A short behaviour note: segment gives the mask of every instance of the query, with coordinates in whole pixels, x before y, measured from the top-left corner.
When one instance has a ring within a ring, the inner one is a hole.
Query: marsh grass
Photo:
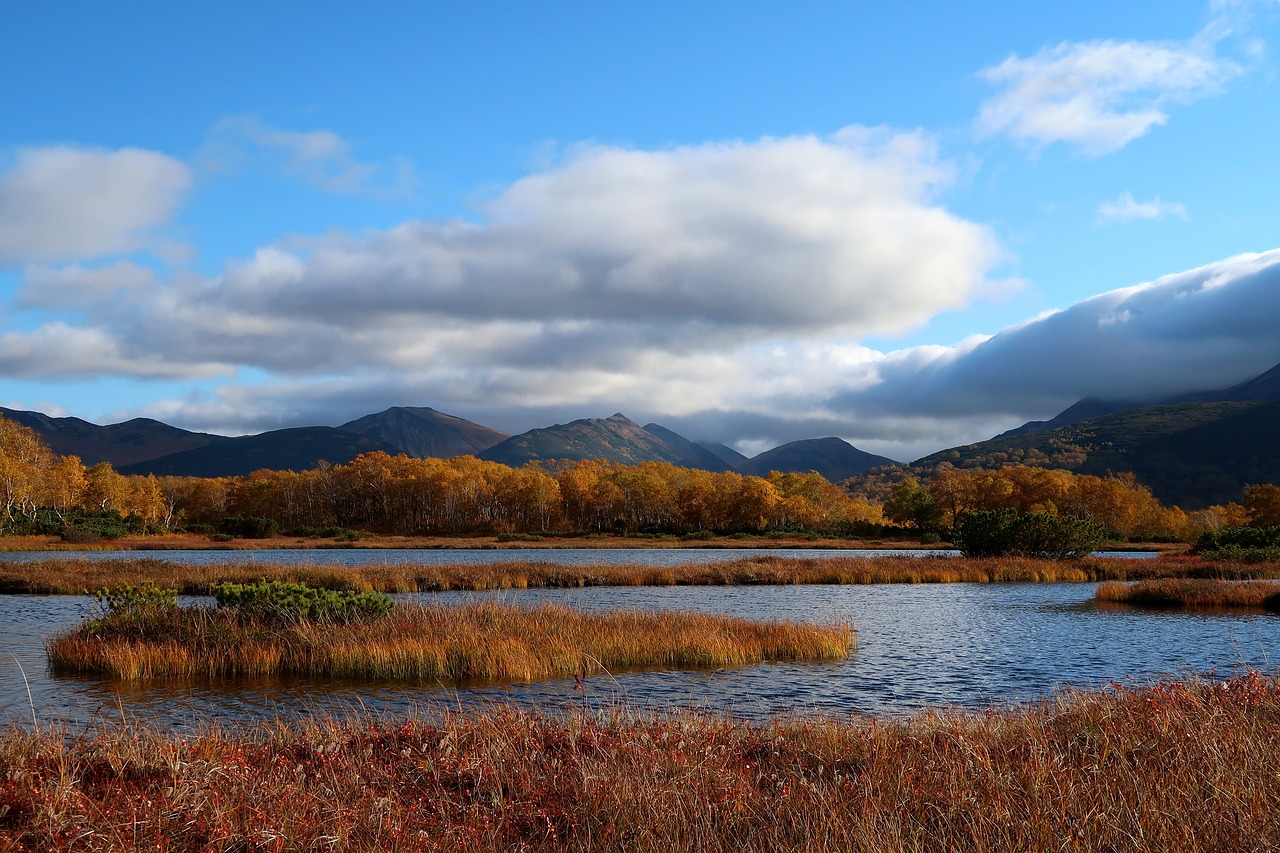
[[[10,729],[0,736],[0,847],[36,851],[230,850],[457,851],[538,850],[647,851],[1068,851],[1270,851],[1280,848],[1280,762],[1274,745],[1280,733],[1280,683],[1250,672],[1223,683],[1189,680],[1147,687],[1064,693],[1040,704],[982,712],[930,711],[905,720],[795,718],[755,724],[686,712],[655,715],[624,711],[547,717],[508,709],[391,721],[312,721],[182,737],[136,727],[74,736]]]
[[[1135,584],[1107,583],[1100,585],[1094,595],[1098,601],[1139,606],[1162,608],[1244,608],[1280,611],[1280,583],[1269,581],[1246,581],[1242,582],[1199,579],[1155,579],[1142,581]]]
[[[1213,562],[1194,557],[1170,556],[1148,559],[1103,558],[1057,561],[1024,558],[872,557],[837,556],[808,560],[771,555],[750,557],[717,564],[688,564],[666,567],[603,564],[568,566],[530,560],[474,565],[369,564],[350,567],[330,564],[289,565],[253,562],[197,565],[148,558],[98,561],[62,557],[26,563],[0,563],[0,593],[51,593],[76,594],[148,580],[187,594],[208,595],[218,582],[251,583],[261,580],[289,581],[319,588],[362,591],[407,592],[610,586],[849,584],[918,583],[1091,582],[1190,577],[1235,579],[1280,577],[1280,563],[1247,563]]]
[[[344,621],[301,619],[281,621],[239,611],[193,607],[145,612],[110,613],[51,639],[47,650],[54,672],[96,673],[119,679],[182,678],[290,675],[387,679],[452,684],[480,681],[530,681],[639,668],[732,668],[765,661],[827,661],[844,659],[856,645],[856,634],[848,624],[813,625],[779,621],[763,622],[700,613],[621,611],[591,614],[552,604],[529,609],[490,601],[456,606],[401,605],[380,618]]]

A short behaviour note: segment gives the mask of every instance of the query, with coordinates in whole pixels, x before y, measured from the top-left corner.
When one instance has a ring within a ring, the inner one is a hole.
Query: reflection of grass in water
[[[1199,579],[1157,579],[1142,581],[1135,584],[1109,583],[1101,584],[1094,595],[1097,600],[1103,602],[1162,608],[1246,608],[1280,610],[1280,583],[1265,581],[1241,582]]]
[[[762,622],[698,613],[622,611],[592,615],[552,604],[529,609],[483,601],[458,607],[400,606],[381,618],[340,623],[327,620],[270,620],[232,611],[182,607],[143,613],[116,612],[52,639],[48,656],[55,672],[95,672],[122,679],[248,676],[273,674],[349,677],[455,683],[470,681],[528,681],[637,668],[673,668],[734,667],[763,661],[842,660],[857,641],[849,625],[808,625],[789,622]]]
[[[18,849],[660,850],[745,851],[786,850],[1272,850],[1280,848],[1280,780],[1273,740],[1280,729],[1280,682],[1251,672],[1222,684],[1183,680],[1147,688],[1065,693],[1041,704],[976,713],[929,712],[905,721],[858,719],[781,719],[758,725],[690,712],[644,715],[623,710],[551,717],[504,709],[397,720],[272,724],[181,737],[137,726],[75,737],[10,729],[1,736],[0,837]]]
[[[207,594],[218,582],[250,583],[264,579],[298,582],[321,588],[397,592],[620,586],[932,583],[1081,582],[1135,580],[1160,577],[1251,578],[1280,577],[1280,564],[1212,562],[1193,557],[1171,556],[1150,559],[1098,558],[1064,561],[1017,558],[970,559],[954,557],[862,557],[842,555],[812,560],[768,555],[711,564],[695,563],[666,567],[603,564],[567,566],[530,560],[476,565],[290,565],[248,562],[216,565],[187,564],[150,559],[96,561],[59,558],[16,564],[0,563],[0,592],[83,594],[89,590],[149,580],[187,594]],[[506,558],[496,551],[494,560]]]

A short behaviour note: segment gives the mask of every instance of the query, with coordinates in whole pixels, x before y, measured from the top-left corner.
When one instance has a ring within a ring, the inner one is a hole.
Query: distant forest
[[[188,531],[220,536],[317,535],[336,530],[398,535],[533,535],[572,532],[699,536],[774,531],[809,531],[853,538],[896,528],[935,539],[946,536],[965,511],[1003,509],[1091,517],[1119,539],[1192,540],[1201,530],[1270,519],[1267,501],[1278,488],[1248,490],[1242,502],[1189,513],[1162,505],[1131,476],[1093,476],[1012,464],[994,470],[941,468],[925,482],[910,478],[894,485],[882,502],[854,495],[814,473],[770,473],[767,477],[708,471],[655,462],[630,465],[601,461],[549,462],[516,468],[467,456],[439,460],[369,452],[344,465],[320,465],[304,472],[261,470],[242,477],[125,476],[104,462],[86,468],[76,456],[56,456],[30,428],[0,418],[0,525],[6,534],[55,534],[73,540],[135,532]]]

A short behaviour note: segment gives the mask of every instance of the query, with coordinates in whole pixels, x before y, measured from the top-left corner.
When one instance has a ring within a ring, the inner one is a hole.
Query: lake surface
[[[402,600],[462,601],[484,596],[525,606],[550,601],[590,610],[619,608],[697,610],[757,618],[852,621],[859,633],[860,649],[846,662],[822,664],[772,664],[715,672],[641,672],[592,677],[580,691],[571,679],[532,685],[493,685],[460,690],[442,686],[294,680],[204,684],[129,684],[88,677],[54,677],[47,672],[43,647],[50,634],[75,625],[93,605],[88,599],[64,596],[0,596],[0,704],[0,719],[29,723],[32,702],[40,722],[63,721],[75,728],[122,719],[184,729],[316,713],[404,714],[418,709],[471,708],[501,701],[548,710],[619,703],[648,708],[697,707],[759,718],[775,714],[804,713],[902,715],[929,703],[981,707],[1047,696],[1059,686],[1101,686],[1110,681],[1145,683],[1162,677],[1214,671],[1221,676],[1242,665],[1271,670],[1280,658],[1280,616],[1258,613],[1209,613],[1100,609],[1091,604],[1095,584],[940,585],[604,588],[403,595]]]
[[[513,562],[540,561],[559,565],[628,564],[663,567],[692,563],[712,564],[753,557],[770,556],[803,559],[896,557],[959,556],[959,551],[947,549],[821,549],[787,548],[776,549],[666,548],[605,549],[579,548],[502,549],[490,548],[456,549],[326,549],[269,549],[249,551],[218,550],[94,551],[34,551],[0,552],[0,561],[27,562],[59,558],[101,560],[149,558],[174,562],[207,565],[260,562],[292,565],[322,563],[348,566],[369,564],[464,565],[483,565]],[[1157,552],[1101,552],[1097,555],[1137,559],[1157,556]]]

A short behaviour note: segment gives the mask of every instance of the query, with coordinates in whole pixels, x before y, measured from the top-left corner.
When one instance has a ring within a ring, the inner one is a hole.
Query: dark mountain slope
[[[152,419],[140,418],[105,426],[96,425],[75,417],[54,418],[42,413],[0,408],[0,416],[33,429],[56,454],[78,456],[84,464],[91,465],[105,461],[117,468],[179,452],[207,446],[227,439],[221,436],[186,431]]]
[[[509,435],[473,422],[426,407],[391,407],[380,413],[368,415],[341,425],[340,429],[385,442],[416,458],[448,458],[479,453],[507,439]]]
[[[712,451],[656,423],[651,423],[644,426],[644,430],[652,435],[673,452],[677,454],[679,460],[674,463],[683,467],[696,468],[711,471],[729,471],[732,466]]]
[[[656,461],[689,467],[694,456],[680,442],[675,446],[662,436],[669,434],[688,444],[685,439],[656,425],[654,430],[642,427],[618,412],[607,419],[582,419],[516,435],[479,454],[480,458],[517,467],[530,461],[603,459],[628,464]],[[726,470],[722,462],[708,454],[695,456],[717,466],[714,470]]]
[[[1131,472],[1163,502],[1191,509],[1238,500],[1245,484],[1280,481],[1280,401],[1194,403],[1148,406],[1122,411],[1060,427],[1017,435],[1006,434],[984,442],[951,449],[920,459],[908,466],[914,474],[926,476],[944,462],[960,467],[995,468],[1007,463],[1024,463],[1096,475]]]
[[[1280,401],[1280,363],[1262,374],[1226,389],[1195,392],[1142,402],[1134,400],[1124,401],[1112,401],[1089,398],[1082,399],[1048,421],[1032,421],[1001,434],[998,438],[1006,437],[1044,430],[1050,430],[1114,413],[1151,406],[1190,403],[1263,401]]]
[[[823,438],[794,441],[772,449],[735,466],[735,470],[740,473],[766,477],[770,471],[791,472],[801,472],[816,471],[832,483],[863,474],[875,467],[898,464],[893,460],[860,450],[838,437]]]
[[[364,436],[331,427],[304,427],[271,431],[257,435],[223,439],[217,443],[122,467],[120,473],[198,476],[202,477],[241,476],[263,468],[300,471],[314,468],[321,460],[343,465],[363,453],[382,451],[392,455],[401,453],[395,446]]]
[[[696,443],[701,447],[712,453],[732,467],[743,462],[748,461],[749,457],[726,445],[713,442],[701,441]]]

